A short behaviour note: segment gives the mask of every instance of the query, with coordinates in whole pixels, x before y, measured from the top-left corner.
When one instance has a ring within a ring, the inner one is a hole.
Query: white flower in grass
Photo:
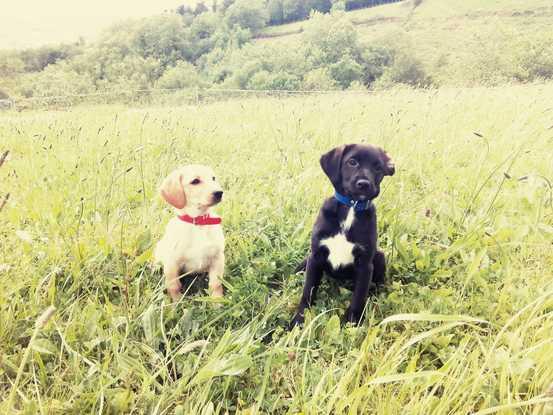
[[[33,239],[32,235],[28,232],[23,230],[17,230],[15,233],[21,240],[28,243],[32,243],[33,241]]]
[[[11,266],[8,264],[0,264],[0,273],[6,273],[10,270]]]

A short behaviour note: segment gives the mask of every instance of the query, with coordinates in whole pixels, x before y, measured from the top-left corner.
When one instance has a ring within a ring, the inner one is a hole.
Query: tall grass
[[[80,107],[68,112],[7,113],[0,116],[0,152],[11,151],[0,171],[0,195],[12,194],[0,215],[0,392],[2,413],[145,413],[152,414],[281,413],[336,414],[553,413],[553,348],[553,156],[553,85],[523,87],[418,92],[401,89],[373,95],[340,95],[279,99],[255,99],[173,108]],[[301,292],[302,276],[292,272],[307,251],[310,229],[323,197],[332,191],[318,164],[318,155],[337,144],[361,140],[383,146],[395,160],[398,173],[386,181],[378,202],[380,243],[389,260],[389,287],[369,302],[366,321],[359,328],[340,324],[351,293],[325,281],[317,305],[308,314],[304,330],[285,331]],[[188,296],[176,307],[167,300],[159,271],[151,266],[152,248],[171,213],[155,194],[158,183],[173,167],[190,162],[210,163],[217,171],[227,192],[221,208],[227,240],[226,297],[218,307],[201,290]],[[49,305],[57,308],[49,322],[35,326],[36,320]]]

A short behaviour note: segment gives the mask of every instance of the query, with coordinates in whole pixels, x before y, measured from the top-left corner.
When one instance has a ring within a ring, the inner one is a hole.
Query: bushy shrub
[[[367,45],[367,46],[362,47],[361,58],[363,65],[363,84],[370,86],[375,81],[382,76],[387,67],[391,66],[394,60],[394,53],[392,49],[388,47]]]
[[[348,88],[349,91],[361,91],[365,92],[368,90],[367,88],[362,82],[358,81],[353,81]]]
[[[283,71],[273,72],[263,70],[255,73],[248,81],[246,85],[246,89],[261,90],[296,90],[300,89],[301,79],[295,74]]]
[[[307,90],[317,90],[322,91],[338,89],[337,83],[332,77],[328,69],[326,68],[318,68],[312,70],[305,74],[302,84],[302,89]]]
[[[426,72],[420,61],[411,55],[406,54],[402,52],[399,52],[394,55],[393,62],[390,66],[385,69],[383,74],[377,81],[378,87],[388,87],[394,84],[402,84],[417,87],[426,87],[431,85],[432,81],[430,77]]]
[[[18,89],[18,95],[26,97],[41,96],[59,96],[81,94],[86,94],[95,90],[93,79],[88,73],[79,73],[64,63],[50,65],[40,72],[27,74],[22,77],[20,85]]]
[[[248,45],[237,49],[226,55],[221,51],[212,57],[218,60],[215,65],[202,61],[209,73],[209,79],[219,82],[225,87],[260,89],[293,89],[297,87],[308,90],[348,89],[354,82],[368,86],[383,74],[386,68],[393,64],[393,52],[382,46],[363,46],[358,40],[356,31],[348,17],[343,13],[328,15],[314,13],[297,43],[260,43]]]
[[[242,48],[235,50],[224,59],[217,67],[218,73],[225,72],[229,75],[225,76],[224,87],[241,88],[249,88],[255,86],[255,89],[282,89],[299,88],[302,76],[306,71],[305,60],[300,48],[290,49],[287,45],[281,44],[266,45],[262,44],[249,44]],[[258,73],[263,71],[279,75],[270,78],[263,74],[257,76],[255,81],[250,84],[250,80]],[[264,87],[260,87],[263,83]]]
[[[534,35],[525,34],[516,32],[502,31],[488,35],[486,47],[476,50],[465,63],[460,76],[472,84],[496,85],[511,82],[531,82],[536,80],[553,79],[553,29]]]
[[[349,55],[345,55],[337,62],[330,65],[329,68],[330,73],[333,79],[344,89],[348,88],[352,82],[361,80],[363,76],[363,69],[362,65],[357,62]]]
[[[511,50],[513,57],[513,76],[517,81],[524,82],[529,82],[537,80],[553,79],[553,30],[548,33],[542,33],[539,37],[527,38],[517,38],[515,43]]]
[[[180,61],[173,67],[166,69],[162,76],[157,80],[156,85],[157,88],[166,89],[181,89],[201,86],[200,77],[195,67],[191,64],[184,61]]]
[[[367,66],[363,59],[363,49],[358,39],[357,33],[353,25],[345,13],[335,13],[328,16],[315,12],[306,26],[302,41],[305,46],[307,61],[313,68],[327,68],[330,76],[342,89],[348,88],[353,81],[364,81]]]

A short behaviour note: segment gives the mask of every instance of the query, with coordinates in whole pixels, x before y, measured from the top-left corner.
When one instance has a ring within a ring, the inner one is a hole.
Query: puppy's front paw
[[[224,297],[223,288],[220,284],[219,286],[211,288],[211,296],[214,298],[222,298]]]
[[[302,326],[304,322],[304,315],[300,313],[297,313],[292,320],[289,325],[289,330],[291,330],[295,327],[298,326]]]
[[[183,295],[182,291],[182,287],[180,285],[176,286],[177,285],[167,288],[167,291],[172,300],[173,304],[179,302]]]
[[[357,325],[361,324],[363,315],[362,311],[360,312],[353,310],[352,310],[350,306],[346,312],[344,319],[347,322]]]

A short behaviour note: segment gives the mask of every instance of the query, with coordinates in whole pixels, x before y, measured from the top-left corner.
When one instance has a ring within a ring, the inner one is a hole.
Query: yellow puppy
[[[179,278],[183,274],[207,272],[209,277],[209,287],[213,297],[223,297],[223,289],[220,281],[224,272],[224,238],[221,222],[221,218],[213,214],[212,208],[222,200],[223,192],[211,168],[201,165],[188,165],[173,171],[163,182],[160,189],[161,196],[174,208],[176,216],[169,221],[164,235],[157,245],[154,254],[156,261],[162,264],[165,277],[167,290],[172,299],[176,302],[182,295],[181,291],[182,287]]]

